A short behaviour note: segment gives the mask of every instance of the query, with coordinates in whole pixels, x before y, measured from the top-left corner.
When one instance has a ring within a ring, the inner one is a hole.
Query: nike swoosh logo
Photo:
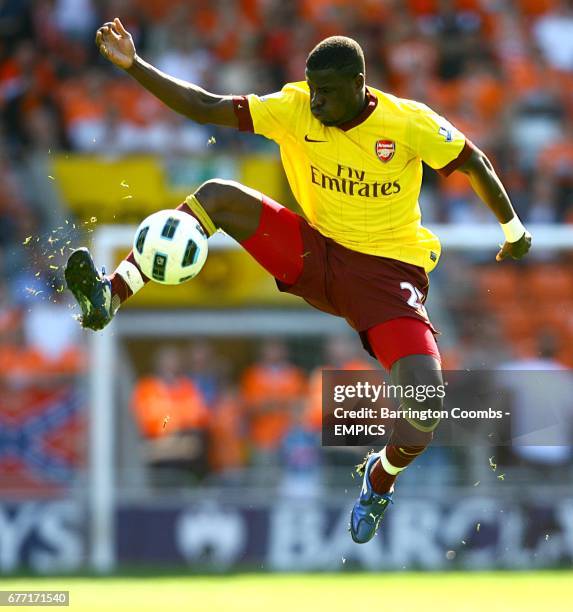
[[[329,141],[323,140],[317,140],[309,138],[308,135],[305,135],[305,138],[304,138],[306,142],[323,143],[325,143]]]

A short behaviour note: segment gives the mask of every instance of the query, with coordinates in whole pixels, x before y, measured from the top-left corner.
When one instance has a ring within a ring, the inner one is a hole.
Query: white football
[[[138,265],[147,277],[159,283],[170,285],[180,284],[196,276],[202,268],[206,260],[208,252],[208,242],[205,232],[197,220],[190,215],[178,210],[161,210],[147,217],[139,226],[135,234],[133,244],[133,253]]]

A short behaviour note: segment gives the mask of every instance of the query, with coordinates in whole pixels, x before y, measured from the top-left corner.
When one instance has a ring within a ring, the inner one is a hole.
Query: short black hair
[[[360,73],[365,73],[365,63],[363,50],[355,40],[344,36],[333,36],[323,40],[315,46],[309,54],[306,63],[307,70],[321,70],[332,69],[354,76]]]

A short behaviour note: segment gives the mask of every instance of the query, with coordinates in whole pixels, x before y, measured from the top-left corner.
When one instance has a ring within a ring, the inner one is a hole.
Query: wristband
[[[506,239],[506,241],[511,243],[516,242],[523,237],[526,232],[527,231],[516,214],[509,222],[500,224]]]

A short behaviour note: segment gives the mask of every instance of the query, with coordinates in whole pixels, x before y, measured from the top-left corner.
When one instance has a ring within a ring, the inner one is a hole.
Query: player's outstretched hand
[[[530,250],[532,241],[532,237],[530,233],[526,231],[522,237],[517,242],[510,242],[506,241],[501,247],[500,250],[496,256],[496,261],[502,261],[508,257],[510,257],[517,260],[523,258]]]
[[[101,54],[107,59],[120,68],[127,69],[132,65],[136,55],[135,45],[130,34],[124,27],[119,18],[115,18],[113,22],[107,22],[97,30],[95,41]]]

